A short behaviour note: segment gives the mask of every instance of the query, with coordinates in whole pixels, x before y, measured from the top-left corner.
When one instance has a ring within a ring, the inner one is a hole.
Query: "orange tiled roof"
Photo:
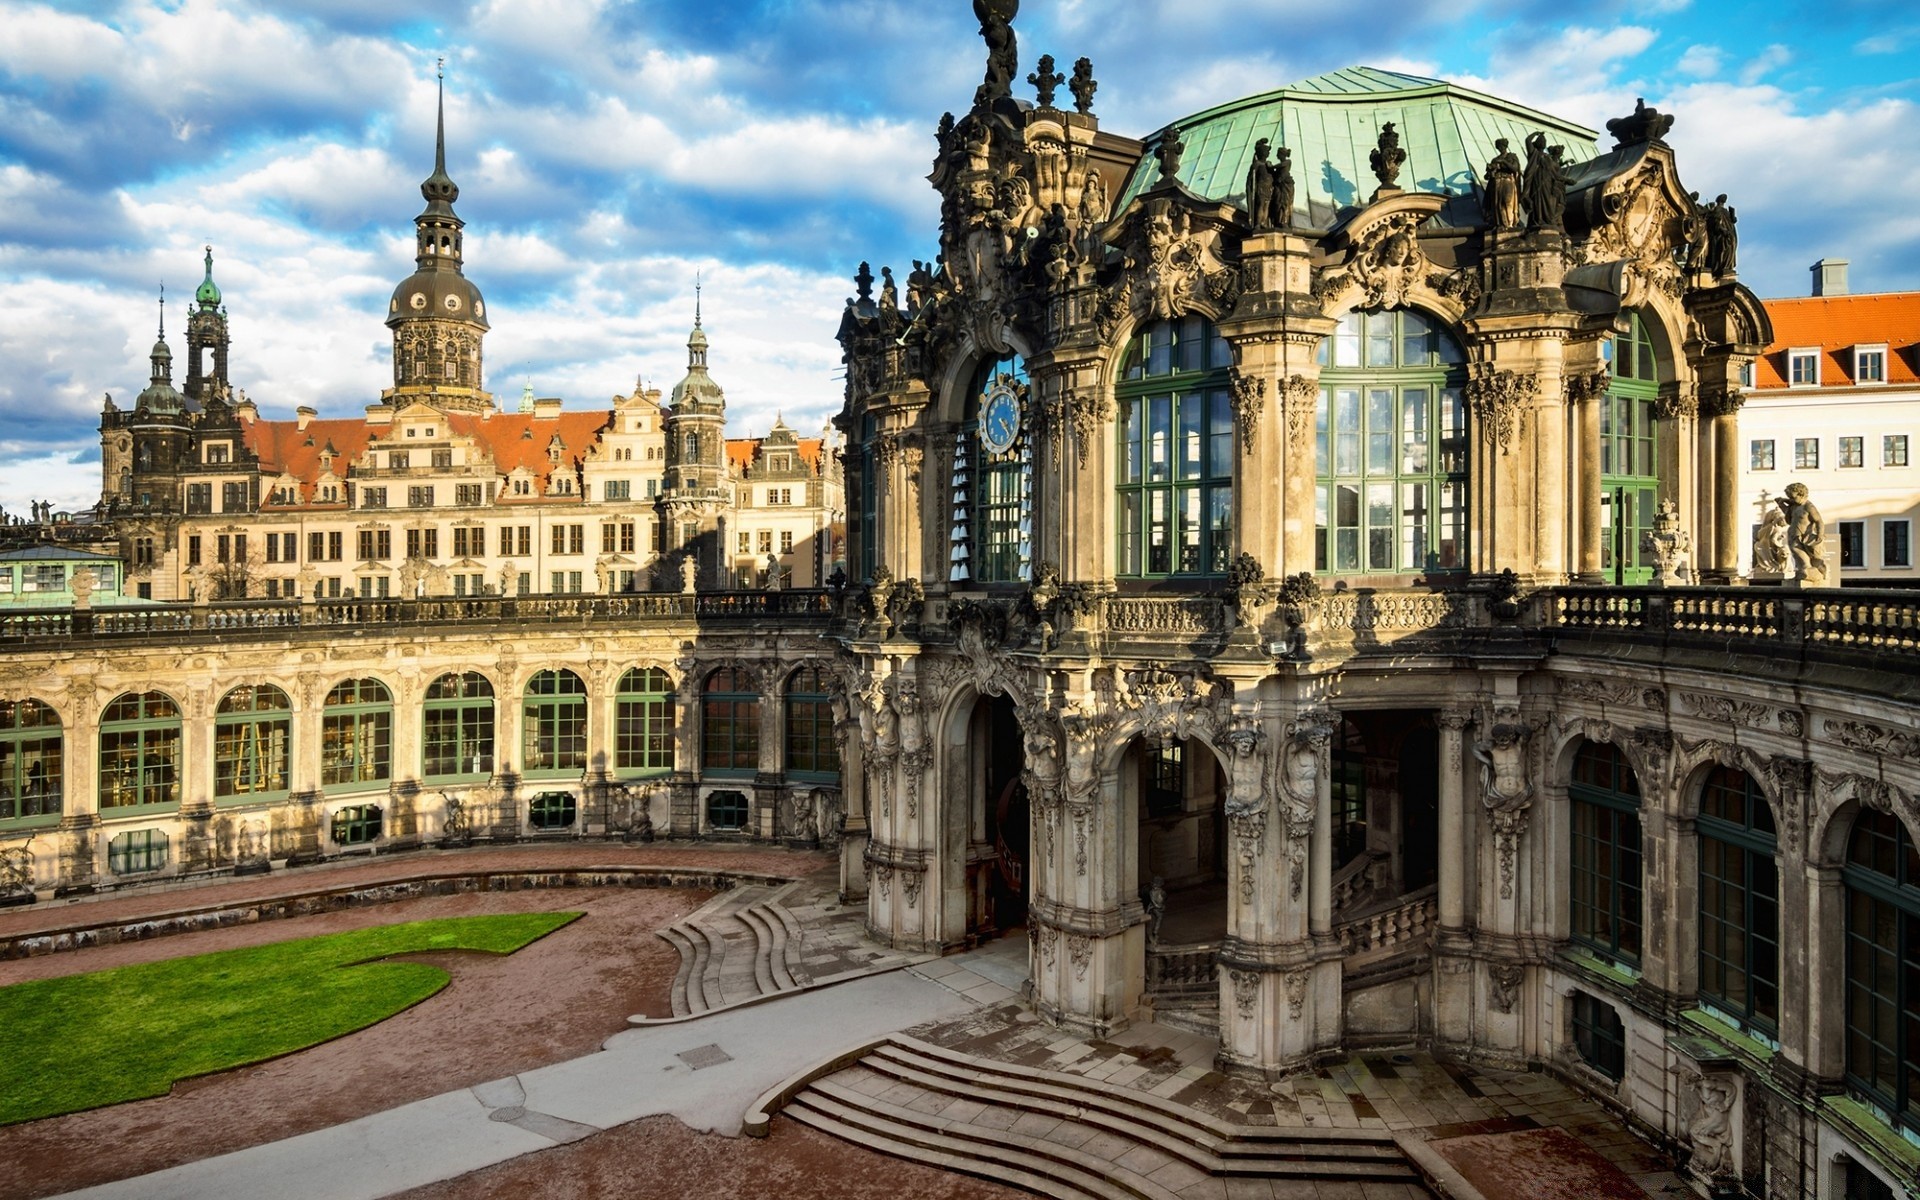
[[[1824,352],[1819,375],[1825,386],[1851,385],[1854,366],[1853,346],[1884,344],[1888,347],[1886,370],[1888,384],[1920,382],[1915,370],[1916,358],[1920,358],[1920,292],[1905,292],[1764,300],[1776,338],[1756,365],[1755,384],[1761,390],[1787,387],[1787,350],[1817,346]]]
[[[497,413],[488,418],[462,413],[444,414],[450,436],[472,439],[491,456],[495,472],[503,476],[523,467],[535,478],[537,494],[546,495],[554,466],[548,455],[549,444],[557,434],[563,446],[562,464],[575,470],[612,418],[609,410],[588,410],[538,418],[521,413]],[[320,454],[330,443],[335,453],[333,469],[336,476],[348,477],[351,467],[375,440],[382,440],[393,427],[374,425],[363,419],[313,419],[301,430],[297,421],[253,421],[245,427],[245,443],[259,458],[264,475],[292,474],[302,485],[302,502],[311,500],[312,488],[321,475]]]
[[[764,439],[759,438],[727,439],[726,450],[730,465],[736,473],[743,473],[755,463]],[[821,471],[824,443],[822,438],[799,438],[796,444],[802,461],[816,474]]]

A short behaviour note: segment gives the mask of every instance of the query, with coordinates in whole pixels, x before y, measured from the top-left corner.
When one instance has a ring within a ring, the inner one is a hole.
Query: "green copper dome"
[[[210,245],[206,247],[205,262],[205,278],[196,290],[195,297],[198,304],[203,308],[218,307],[221,301],[221,293],[212,276],[213,255]]]
[[[1189,189],[1212,200],[1242,204],[1255,144],[1262,138],[1289,149],[1296,188],[1295,223],[1314,228],[1328,228],[1341,208],[1365,203],[1379,184],[1368,164],[1383,123],[1394,122],[1407,156],[1398,184],[1405,190],[1473,198],[1484,165],[1496,155],[1495,139],[1506,138],[1519,154],[1529,133],[1543,130],[1551,143],[1565,144],[1570,163],[1597,156],[1596,133],[1576,124],[1446,82],[1357,65],[1303,80],[1279,89],[1206,110],[1175,122],[1186,147],[1177,176]],[[1115,212],[1159,181],[1156,134],[1122,190]],[[1472,223],[1471,212],[1445,212],[1445,223]]]

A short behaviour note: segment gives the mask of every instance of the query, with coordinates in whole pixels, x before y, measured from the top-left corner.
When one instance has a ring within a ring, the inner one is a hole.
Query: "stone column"
[[[1802,1048],[1806,1070],[1816,1078],[1837,1083],[1846,1075],[1846,1022],[1844,988],[1846,969],[1846,896],[1840,867],[1810,863],[1804,867],[1804,890],[1807,903],[1806,938],[1809,986],[1804,989],[1807,1007]],[[1782,973],[1782,1001],[1794,994],[1793,978]],[[1782,907],[1783,928],[1793,912]]]
[[[840,830],[840,900],[844,904],[864,899],[868,893],[864,856],[869,840],[867,805],[866,772],[858,722],[849,716],[836,721],[834,733],[839,750],[843,804],[843,823]],[[823,837],[830,831],[822,830]]]
[[[1602,375],[1589,380],[1589,385],[1579,390],[1575,411],[1577,426],[1577,468],[1575,472],[1575,506],[1578,514],[1579,544],[1577,567],[1579,582],[1592,584],[1605,582],[1603,552],[1608,531],[1604,528],[1602,498],[1601,406],[1604,402],[1606,376]]]
[[[1442,930],[1462,930],[1466,922],[1466,868],[1469,860],[1465,835],[1464,790],[1464,730],[1471,721],[1471,713],[1449,709],[1437,715],[1440,728],[1440,772],[1437,797],[1439,846],[1438,921]]]
[[[59,860],[55,888],[65,891],[84,891],[92,889],[101,869],[104,847],[99,844],[98,714],[101,701],[90,677],[76,677],[67,682],[62,730],[64,792],[55,853]]]
[[[1739,390],[1729,388],[1704,391],[1700,398],[1701,417],[1711,430],[1712,452],[1712,508],[1711,517],[1712,543],[1707,560],[1706,582],[1726,584],[1739,581],[1738,566],[1740,509],[1738,490],[1739,459],[1737,414],[1744,403],[1744,396]]]

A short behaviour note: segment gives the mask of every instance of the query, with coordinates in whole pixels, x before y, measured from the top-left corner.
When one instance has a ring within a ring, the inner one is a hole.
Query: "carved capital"
[[[1251,453],[1266,395],[1267,383],[1265,378],[1244,373],[1237,367],[1233,367],[1231,374],[1232,405],[1239,434],[1242,455]]]
[[[1503,455],[1510,454],[1515,435],[1524,432],[1528,409],[1538,394],[1538,383],[1535,377],[1495,368],[1490,364],[1478,364],[1467,388],[1467,403],[1479,421],[1485,440],[1498,447]]]

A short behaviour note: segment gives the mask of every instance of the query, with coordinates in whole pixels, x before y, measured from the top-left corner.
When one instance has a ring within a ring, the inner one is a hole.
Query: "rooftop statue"
[[[1254,158],[1249,168],[1245,192],[1245,205],[1253,232],[1266,232],[1272,228],[1271,212],[1273,205],[1274,169],[1269,157],[1271,141],[1264,138],[1257,141],[1254,148]]]
[[[1019,9],[1018,0],[974,0],[974,10],[981,24],[980,32],[987,45],[988,57],[985,80],[976,93],[975,107],[989,106],[997,100],[1010,98],[1018,67],[1017,39],[1011,24]]]
[[[1637,98],[1635,111],[1627,117],[1611,119],[1606,122],[1607,131],[1615,138],[1617,146],[1627,146],[1661,141],[1674,125],[1675,117],[1646,106],[1643,98]]]
[[[1521,217],[1519,196],[1521,169],[1519,158],[1511,150],[1508,138],[1499,138],[1495,143],[1497,154],[1486,166],[1486,181],[1482,201],[1485,218],[1491,227],[1497,229],[1515,229],[1521,226]]]
[[[1550,229],[1564,232],[1564,219],[1566,187],[1570,177],[1555,154],[1548,147],[1545,133],[1535,131],[1526,140],[1528,159],[1522,182],[1523,201],[1527,212],[1529,229]],[[1564,147],[1553,147],[1564,154]]]
[[[1734,208],[1728,204],[1726,194],[1721,194],[1704,211],[1707,239],[1705,254],[1705,268],[1714,276],[1723,278],[1735,275],[1737,255],[1737,219]]]
[[[1155,151],[1161,170],[1160,182],[1176,180],[1186,147],[1178,126],[1169,126]]]
[[[1052,55],[1042,55],[1038,61],[1036,71],[1028,75],[1027,82],[1037,88],[1037,104],[1042,108],[1053,108],[1056,90],[1066,80],[1066,76],[1055,70],[1055,61]]]
[[[1283,146],[1278,148],[1274,168],[1273,221],[1277,229],[1292,229],[1295,198],[1295,183],[1291,168],[1291,150]]]
[[[1082,57],[1075,62],[1072,78],[1068,85],[1075,98],[1076,111],[1082,114],[1089,114],[1092,110],[1093,97],[1099,87],[1093,76],[1091,60],[1087,57]]]
[[[1370,164],[1383,190],[1397,188],[1398,176],[1407,156],[1400,144],[1400,137],[1393,122],[1385,122],[1382,127],[1375,150],[1370,154]]]
[[[1819,509],[1811,502],[1807,486],[1797,482],[1788,485],[1784,496],[1775,500],[1786,521],[1787,545],[1796,577],[1807,586],[1824,586],[1827,582],[1827,563],[1820,551],[1825,529]]]

